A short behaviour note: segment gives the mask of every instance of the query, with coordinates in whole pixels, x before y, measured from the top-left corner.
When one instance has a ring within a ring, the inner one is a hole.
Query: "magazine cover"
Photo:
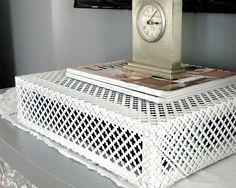
[[[145,94],[155,97],[168,98],[175,97],[180,95],[187,94],[195,90],[209,89],[209,87],[219,86],[225,83],[236,82],[236,73],[228,71],[219,70],[215,69],[192,65],[184,65],[186,70],[186,74],[181,78],[174,80],[169,80],[145,74],[129,71],[124,70],[123,67],[128,64],[128,61],[119,61],[110,63],[90,65],[86,66],[82,66],[74,68],[68,68],[66,74],[69,77],[87,82],[104,87],[110,89],[123,92],[130,95],[131,94],[135,95],[139,97]]]

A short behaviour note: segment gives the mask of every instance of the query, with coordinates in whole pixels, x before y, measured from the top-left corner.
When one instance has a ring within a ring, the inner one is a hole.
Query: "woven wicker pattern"
[[[21,123],[28,127],[97,163],[101,166],[123,178],[136,187],[165,187],[207,166],[236,152],[236,85],[230,85],[214,90],[201,93],[166,103],[155,103],[94,85],[64,77],[65,71],[55,71],[53,72],[43,73],[16,78],[18,101],[18,117]]]

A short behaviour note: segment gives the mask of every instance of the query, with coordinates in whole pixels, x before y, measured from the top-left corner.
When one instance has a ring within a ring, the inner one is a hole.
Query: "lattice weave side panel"
[[[100,118],[94,115],[93,109],[75,99],[68,98],[49,90],[42,87],[22,81],[17,80],[18,106],[18,117],[21,123],[55,141],[95,162],[122,177],[139,186],[143,183],[142,176],[142,165],[143,136],[130,130],[123,128],[129,126],[116,124],[111,119],[111,117],[105,118]],[[106,116],[106,113],[101,112],[101,116]],[[109,118],[111,121],[104,120]],[[124,124],[126,122],[120,121]]]
[[[158,176],[166,178],[164,179],[161,186],[168,185],[176,180],[175,176],[177,172],[181,172],[183,178],[191,174],[230,155],[234,154],[236,151],[236,100],[230,100],[230,101],[216,105],[200,111],[192,113],[184,118],[179,118],[174,121],[159,125],[162,126],[157,134],[157,139],[155,143],[155,149],[161,151],[156,155],[156,159],[162,159],[162,163],[157,164],[154,170],[154,174],[161,174]],[[163,165],[166,168],[163,170]]]
[[[209,91],[166,103],[155,103],[135,97],[106,89],[73,79],[66,78],[63,71],[54,71],[56,72],[42,73],[18,78],[16,84],[18,100],[18,117],[21,123],[28,127],[97,163],[101,166],[118,175],[137,187],[143,188],[166,187],[183,178],[215,162],[236,152],[236,86],[232,85]]]

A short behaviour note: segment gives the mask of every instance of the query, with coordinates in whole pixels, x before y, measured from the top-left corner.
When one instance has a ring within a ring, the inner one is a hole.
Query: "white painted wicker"
[[[27,127],[82,155],[126,180],[131,184],[141,188],[166,187],[187,176],[236,152],[236,85],[223,86],[215,90],[198,93],[166,103],[156,103],[107,89],[94,85],[65,77],[65,71],[50,72],[18,77],[16,79],[16,83],[18,106],[18,120]]]

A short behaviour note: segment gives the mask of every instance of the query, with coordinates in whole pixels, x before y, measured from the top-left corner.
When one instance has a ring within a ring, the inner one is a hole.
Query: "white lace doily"
[[[29,180],[28,180],[20,174],[17,171],[12,169],[1,157],[0,159],[0,187],[3,188],[38,188],[35,185],[31,184]]]

